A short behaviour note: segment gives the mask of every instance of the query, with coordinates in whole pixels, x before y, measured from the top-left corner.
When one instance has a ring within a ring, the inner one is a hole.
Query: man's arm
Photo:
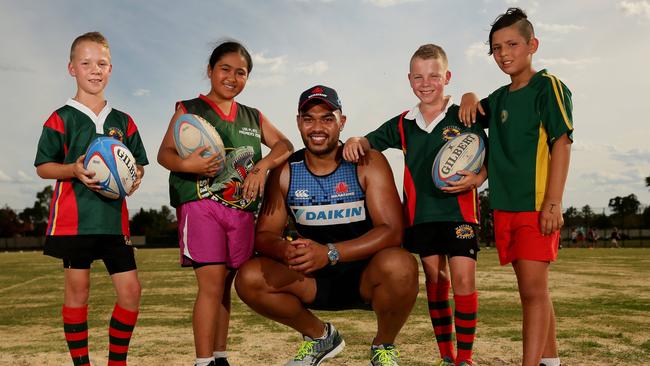
[[[368,258],[382,249],[393,246],[401,246],[403,231],[403,217],[401,203],[394,182],[392,171],[385,157],[376,150],[370,150],[360,162],[358,168],[360,182],[366,193],[366,204],[368,208],[367,214],[372,218],[373,228],[362,236],[345,242],[334,243],[339,251],[341,261],[353,261]]]
[[[293,249],[289,242],[283,238],[283,234],[287,221],[288,214],[286,208],[285,199],[289,181],[289,166],[287,162],[272,170],[267,180],[265,192],[266,192],[262,209],[259,215],[256,227],[255,244],[256,251],[265,256],[273,258],[284,263],[287,263],[288,253]]]

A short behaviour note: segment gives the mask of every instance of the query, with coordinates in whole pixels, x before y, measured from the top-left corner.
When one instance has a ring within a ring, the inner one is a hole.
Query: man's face
[[[315,155],[325,155],[337,149],[340,133],[343,128],[346,118],[342,115],[340,110],[332,110],[328,104],[321,103],[306,106],[297,117],[297,123],[304,144],[308,151]]]

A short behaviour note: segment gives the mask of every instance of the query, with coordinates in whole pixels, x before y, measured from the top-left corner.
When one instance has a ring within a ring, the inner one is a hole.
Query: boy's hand
[[[136,178],[130,191],[127,196],[130,196],[138,189],[142,179],[143,173],[143,168],[137,164],[136,169]]]
[[[224,165],[224,159],[218,154],[213,154],[208,157],[202,157],[201,154],[211,148],[204,146],[199,148],[192,153],[187,158],[183,159],[184,171],[197,174],[201,176],[213,177],[220,173]]]
[[[462,176],[461,180],[455,181],[450,181],[446,182],[451,186],[441,188],[441,190],[447,193],[452,194],[460,193],[478,188],[484,183],[485,179],[480,175],[471,171],[461,170],[456,173]]]
[[[268,170],[265,163],[261,159],[247,175],[244,181],[243,186],[243,197],[249,200],[253,200],[257,197],[262,197],[264,192],[265,181],[267,176]]]
[[[97,184],[100,180],[92,178],[97,174],[84,168],[84,164],[85,154],[77,159],[75,163],[72,163],[72,172],[75,178],[79,180],[86,186],[90,189],[94,191],[98,191],[101,187]]]
[[[485,116],[485,113],[478,97],[475,93],[467,93],[462,96],[459,111],[458,116],[461,122],[467,127],[471,127],[472,124],[476,122],[476,115],[477,109],[480,114]]]
[[[364,146],[361,142],[361,137],[351,137],[346,141],[344,145],[342,154],[344,159],[349,162],[358,162],[361,157],[365,156]]]
[[[563,226],[564,222],[562,212],[561,202],[549,202],[543,201],[542,208],[540,216],[540,230],[543,235],[549,235],[558,230]]]

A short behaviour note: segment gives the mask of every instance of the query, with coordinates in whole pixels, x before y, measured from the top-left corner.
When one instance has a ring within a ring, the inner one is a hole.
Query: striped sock
[[[121,308],[117,303],[115,305],[110,322],[109,333],[109,353],[108,366],[127,366],[127,357],[129,344],[133,330],[137,320],[138,312],[131,311]]]
[[[432,282],[426,282],[429,312],[441,358],[451,360],[455,360],[454,349],[452,341],[452,311],[449,302],[449,297],[450,281],[440,283]]]
[[[458,354],[457,360],[458,364],[462,361],[472,362],[472,350],[475,337],[477,322],[478,300],[478,295],[476,291],[468,295],[454,295],[455,308],[454,319],[456,333]]]
[[[79,308],[74,308],[63,305],[62,310],[62,314],[64,325],[65,336],[73,363],[74,366],[90,366],[88,346],[88,326],[87,322],[88,314],[88,309],[87,305]]]

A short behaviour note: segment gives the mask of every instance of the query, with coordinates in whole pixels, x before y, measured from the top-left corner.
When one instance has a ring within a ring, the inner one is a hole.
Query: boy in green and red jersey
[[[391,119],[364,137],[353,137],[346,142],[343,155],[346,160],[356,161],[371,148],[382,151],[388,148],[403,149],[405,162],[404,181],[404,205],[408,226],[405,232],[404,246],[411,251],[419,254],[425,274],[429,311],[441,358],[436,364],[441,366],[462,365],[472,365],[472,349],[476,330],[478,301],[475,285],[476,257],[479,249],[476,233],[479,218],[478,197],[476,188],[484,182],[486,175],[484,167],[479,174],[463,171],[464,178],[450,186],[439,190],[433,183],[431,171],[436,154],[448,140],[463,132],[472,131],[487,140],[482,128],[476,126],[465,127],[458,118],[458,106],[454,104],[450,96],[445,96],[444,89],[451,77],[445,52],[441,47],[430,44],[420,47],[411,58],[409,80],[414,93],[420,101],[415,107]],[[454,319],[458,352],[456,356],[452,340],[452,312],[449,300],[449,287],[454,289],[455,310]],[[447,266],[447,259],[451,270],[451,284]]]
[[[500,88],[479,103],[473,94],[464,95],[459,116],[467,124],[475,120],[477,107],[483,116],[479,116],[479,121],[489,127],[490,138],[489,145],[490,150],[489,163],[490,205],[494,210],[496,244],[501,265],[511,263],[516,274],[523,311],[523,366],[560,366],[557,350],[555,330],[555,316],[548,289],[548,275],[550,262],[556,260],[559,246],[559,230],[563,224],[562,211],[562,197],[568,172],[573,129],[571,93],[563,83],[545,70],[537,72],[532,68],[532,56],[537,50],[539,42],[525,13],[519,8],[510,8],[493,23],[489,37],[490,51],[501,70],[510,76],[511,83]]]
[[[134,155],[137,165],[137,178],[130,193],[137,189],[144,171],[143,166],[149,163],[136,126],[130,116],[111,107],[103,97],[112,69],[109,46],[105,38],[99,32],[90,32],[78,37],[72,44],[68,69],[71,76],[75,77],[77,85],[77,94],[62,107],[53,112],[44,125],[35,161],[38,175],[44,179],[57,179],[51,205],[44,254],[63,259],[65,284],[64,303],[62,310],[65,335],[74,365],[90,365],[88,353],[88,332],[87,321],[91,263],[96,259],[102,259],[111,277],[117,296],[109,327],[109,366],[121,366],[126,364],[129,341],[137,319],[140,297],[140,289],[133,249],[129,239],[129,218],[125,199],[107,199],[96,192],[99,188],[93,172],[86,170],[83,165],[84,153],[88,146],[97,136],[108,135],[122,141]]]

